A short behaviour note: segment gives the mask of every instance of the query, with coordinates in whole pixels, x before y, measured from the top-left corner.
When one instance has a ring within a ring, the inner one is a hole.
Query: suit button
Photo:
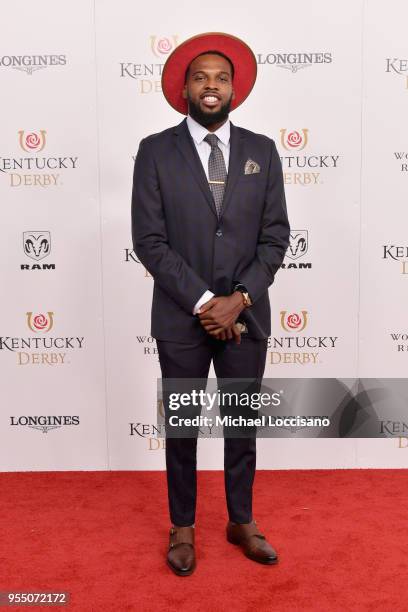
[[[217,238],[218,237],[221,237],[223,235],[221,230],[219,228],[216,233]]]

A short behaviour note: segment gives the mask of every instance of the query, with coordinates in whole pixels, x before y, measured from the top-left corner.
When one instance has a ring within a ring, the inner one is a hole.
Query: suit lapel
[[[188,129],[186,118],[175,128],[176,140],[176,146],[187,163],[191,171],[194,178],[201,189],[211,210],[216,217],[217,215],[214,200],[208,184],[207,178],[193,140]]]
[[[186,118],[175,128],[176,140],[176,146],[187,163],[191,171],[194,178],[201,189],[211,210],[216,217],[217,215],[214,200],[208,184],[207,178],[193,140],[188,129]],[[245,159],[245,153],[244,148],[245,138],[241,131],[231,123],[230,142],[230,152],[227,183],[223,199],[221,214],[221,219],[230,202],[233,191],[238,178],[243,171]]]
[[[230,152],[228,173],[226,189],[225,188],[221,213],[221,219],[230,202],[233,191],[238,178],[243,171],[245,159],[244,143],[245,139],[243,133],[235,126],[231,122],[230,126],[231,130],[230,135]]]

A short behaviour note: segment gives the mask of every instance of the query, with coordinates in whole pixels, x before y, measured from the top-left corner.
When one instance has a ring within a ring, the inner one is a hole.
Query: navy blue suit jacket
[[[290,229],[287,215],[281,163],[274,141],[265,136],[231,125],[229,169],[221,216],[218,220],[213,199],[203,167],[184,118],[179,125],[143,139],[140,144],[134,167],[132,202],[132,233],[134,252],[155,280],[151,317],[151,335],[157,339],[192,343],[206,335],[197,316],[192,315],[195,304],[208,288],[217,296],[231,294],[234,280],[246,286],[254,305],[244,310],[239,318],[247,323],[249,337],[263,339],[270,335],[271,329],[268,288],[281,264],[288,246]],[[260,173],[244,174],[245,163],[250,158],[260,166]]]

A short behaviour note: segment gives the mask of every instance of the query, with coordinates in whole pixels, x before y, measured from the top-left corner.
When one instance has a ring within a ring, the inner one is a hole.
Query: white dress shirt
[[[219,141],[218,145],[223,155],[227,172],[228,172],[230,149],[230,123],[229,118],[216,132],[210,132],[189,115],[187,117],[187,125],[194,142],[196,149],[201,161],[208,180],[208,164],[211,151],[211,147],[204,139],[209,133],[214,134],[218,137]],[[210,290],[206,290],[197,302],[193,310],[193,314],[197,314],[200,306],[210,300],[214,295]]]

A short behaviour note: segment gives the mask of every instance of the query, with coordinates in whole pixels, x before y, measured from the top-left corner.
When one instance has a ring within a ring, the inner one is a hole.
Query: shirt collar
[[[209,132],[209,131],[195,120],[189,115],[187,117],[187,125],[191,135],[193,139],[197,145],[201,144],[201,143]],[[214,132],[211,132],[211,134],[215,134],[224,145],[228,146],[230,138],[230,120],[228,119],[219,129]]]

